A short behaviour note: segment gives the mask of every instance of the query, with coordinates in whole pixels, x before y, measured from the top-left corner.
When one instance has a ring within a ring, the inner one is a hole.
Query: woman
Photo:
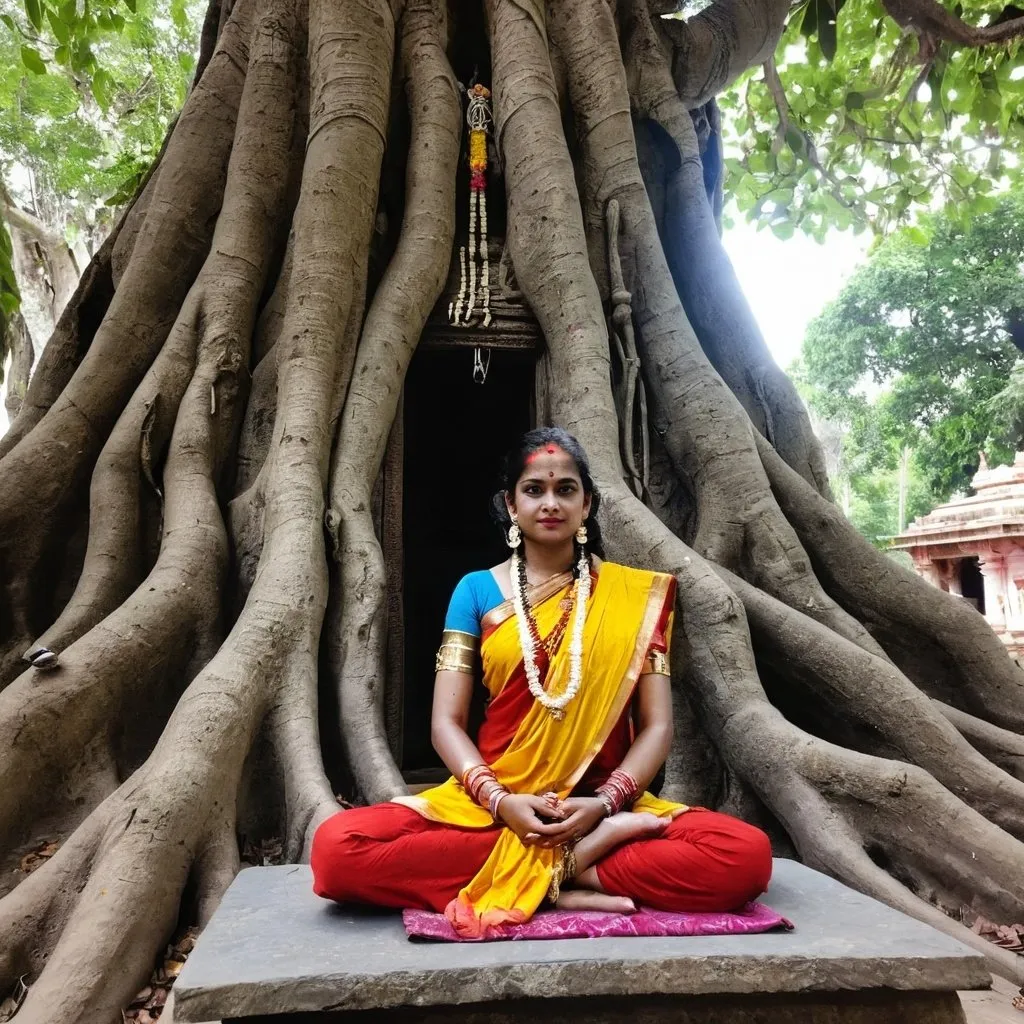
[[[770,843],[761,831],[725,815],[662,800],[644,791],[668,755],[673,734],[668,656],[675,594],[674,578],[600,560],[599,501],[581,445],[561,429],[532,430],[506,461],[504,488],[495,498],[495,511],[513,554],[506,563],[462,578],[452,597],[437,661],[431,740],[454,777],[439,787],[380,805],[343,811],[320,825],[310,854],[316,893],[329,899],[442,911],[465,938],[484,937],[491,926],[526,921],[547,897],[561,907],[633,912],[638,903],[668,911],[732,910],[765,890],[771,871]],[[490,702],[475,743],[466,731],[475,670],[480,658]]]

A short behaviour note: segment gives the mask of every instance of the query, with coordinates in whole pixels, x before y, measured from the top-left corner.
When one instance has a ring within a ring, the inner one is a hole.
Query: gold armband
[[[473,674],[476,664],[479,639],[471,634],[454,630],[445,630],[442,635],[442,643],[436,656],[435,671],[452,671]]]
[[[641,674],[653,674],[669,676],[671,675],[668,657],[666,653],[655,650],[650,650],[644,662],[644,666]]]

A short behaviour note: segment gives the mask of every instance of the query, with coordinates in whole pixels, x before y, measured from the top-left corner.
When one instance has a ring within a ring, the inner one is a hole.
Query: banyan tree
[[[434,654],[447,597],[459,574],[499,560],[502,540],[486,518],[500,451],[530,424],[555,423],[577,435],[593,462],[609,556],[678,577],[674,751],[663,772],[663,795],[740,814],[769,830],[776,848],[987,950],[997,968],[1020,978],[1022,961],[968,933],[965,910],[1005,923],[1024,917],[1024,676],[974,608],[924,582],[860,538],[832,501],[819,447],[793,385],[772,361],[720,243],[721,124],[715,96],[776,48],[789,0],[719,0],[689,20],[667,19],[664,0],[211,0],[195,84],[146,183],[81,278],[32,379],[22,411],[0,444],[0,828],[6,894],[0,900],[0,993],[28,984],[18,1022],[116,1021],[176,927],[205,923],[239,866],[241,845],[279,838],[285,859],[301,860],[315,826],[344,801],[383,801],[432,770],[427,716]],[[891,11],[907,28],[952,39],[932,0],[915,0]],[[45,841],[60,847],[31,875],[16,872],[20,857]]]

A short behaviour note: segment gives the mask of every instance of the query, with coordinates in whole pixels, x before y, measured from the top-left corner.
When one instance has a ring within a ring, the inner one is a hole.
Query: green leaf
[[[53,10],[47,9],[46,13],[48,21],[55,37],[61,44],[66,44],[70,38],[70,30],[67,24],[62,21]]]
[[[24,0],[25,10],[30,22],[37,32],[41,32],[43,28],[43,15],[40,0]]]
[[[17,34],[19,31],[15,22],[11,16],[7,14],[0,15],[0,20],[12,33]]]
[[[978,176],[971,168],[963,164],[953,164],[949,171],[956,183],[963,188],[967,188],[977,180]]]
[[[178,62],[181,69],[185,74],[190,74],[193,70],[195,66],[195,59],[193,55],[189,53],[182,52],[178,54]]]
[[[174,25],[181,31],[185,31],[188,26],[188,13],[185,0],[171,0],[170,9],[171,18]]]
[[[37,50],[31,47],[22,45],[20,50],[22,64],[29,70],[36,74],[43,75],[47,73],[47,69],[46,64]]]
[[[70,26],[75,25],[78,21],[76,0],[66,0],[66,2],[62,3],[59,9],[59,15],[60,19]]]
[[[845,103],[846,108],[852,110],[858,110],[863,108],[865,100],[864,95],[858,92],[852,91],[846,94]]]
[[[0,259],[0,282],[5,290],[16,295],[18,294],[18,287],[12,264],[5,253]]]
[[[8,291],[0,292],[0,307],[5,317],[11,317],[20,309],[20,300],[19,296]]]
[[[913,226],[906,229],[905,234],[915,245],[922,246],[927,246],[930,240],[929,235],[920,227]]]
[[[131,12],[131,13],[135,15],[137,7],[136,0],[124,0],[125,4]]]
[[[98,68],[92,76],[91,90],[102,110],[106,110],[110,107],[113,95],[116,89],[116,84],[110,74],[102,68]]]

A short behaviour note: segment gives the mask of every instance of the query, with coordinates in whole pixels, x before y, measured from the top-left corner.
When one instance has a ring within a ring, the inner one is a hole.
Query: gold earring
[[[588,539],[588,534],[584,520],[577,530],[575,536],[577,543],[582,546],[586,544]]]
[[[519,546],[521,539],[521,531],[516,518],[512,518],[512,522],[507,534],[507,543],[508,547],[514,549]]]

